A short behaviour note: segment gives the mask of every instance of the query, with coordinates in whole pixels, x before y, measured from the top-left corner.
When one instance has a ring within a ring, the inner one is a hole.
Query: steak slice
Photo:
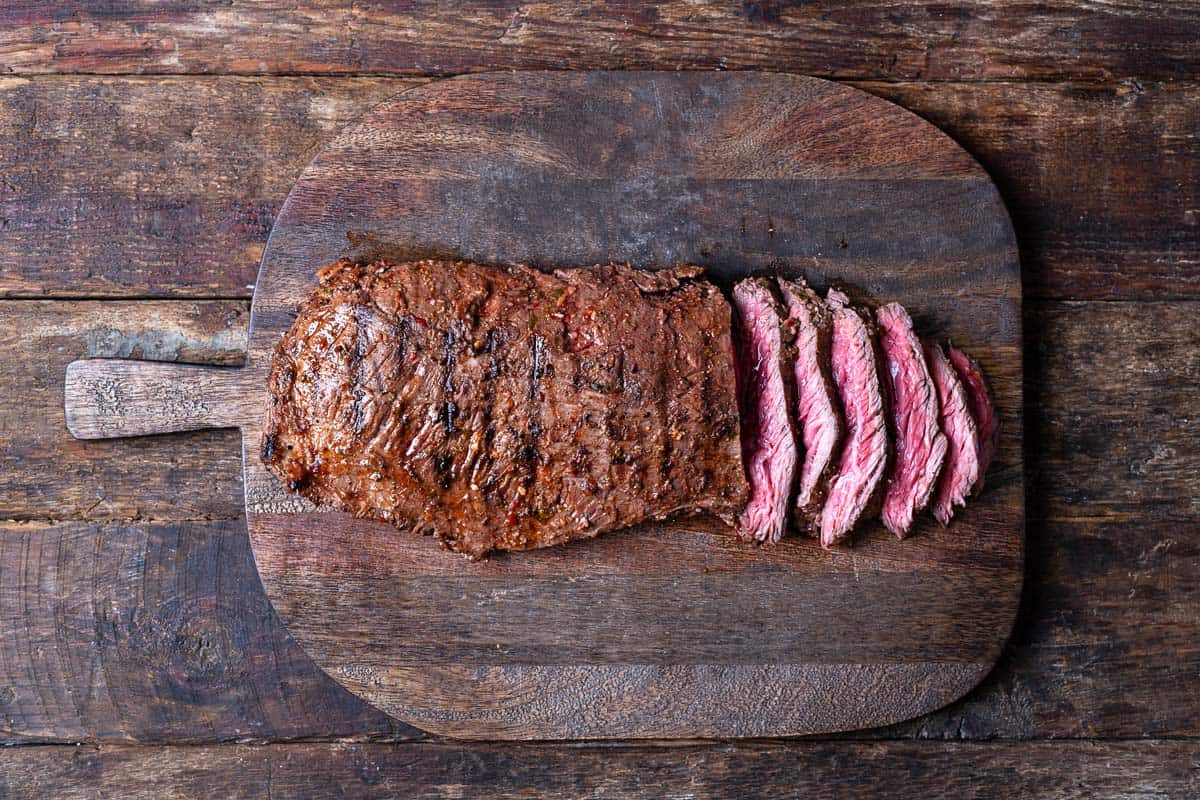
[[[323,506],[389,522],[400,529],[432,533],[451,549],[479,558],[490,551],[544,547],[672,515],[711,512],[731,520],[749,494],[741,460],[729,305],[698,267],[686,266],[654,273],[607,265],[548,274],[528,267],[505,268],[449,261],[358,264],[345,260],[319,270],[318,283],[273,354],[261,458],[292,490]]]
[[[826,547],[832,546],[850,533],[861,518],[877,513],[889,457],[889,441],[886,417],[886,400],[879,373],[870,320],[849,305],[848,297],[836,289],[827,292],[827,301],[833,315],[832,371],[846,422],[846,435],[836,474],[832,482],[821,516],[821,544]]]
[[[964,387],[967,403],[979,435],[980,449],[978,474],[977,479],[971,490],[971,494],[977,494],[982,488],[986,473],[997,449],[999,429],[998,421],[988,388],[981,370],[975,361],[963,352],[953,347],[949,347],[949,359]]]
[[[920,341],[915,334],[910,316],[900,303],[891,303],[876,310],[876,319],[880,332],[880,345],[884,357],[889,393],[894,453],[881,513],[883,524],[901,539],[908,534],[916,514],[928,504],[945,461],[947,441],[939,428],[939,405],[937,389],[930,374]]]
[[[742,453],[751,496],[737,522],[738,537],[773,542],[779,541],[785,529],[798,456],[792,417],[794,387],[791,380],[792,349],[791,338],[783,324],[785,315],[769,280],[753,277],[736,284],[733,293],[733,302],[736,313],[736,361],[742,424]]]
[[[926,341],[924,347],[932,378],[937,389],[940,406],[939,425],[948,443],[944,468],[938,482],[932,503],[933,516],[943,525],[948,525],[954,513],[954,506],[962,506],[979,479],[980,443],[976,425],[969,411],[968,400],[963,385],[940,345]]]
[[[844,429],[842,417],[831,372],[832,314],[824,302],[803,280],[778,279],[788,313],[787,325],[794,331],[796,356],[792,372],[796,383],[796,420],[800,429],[804,452],[803,465],[800,473],[794,518],[796,526],[806,532],[819,535],[821,510],[837,465]]]

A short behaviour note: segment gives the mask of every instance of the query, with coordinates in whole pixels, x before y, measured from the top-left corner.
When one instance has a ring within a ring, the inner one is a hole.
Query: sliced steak
[[[831,372],[832,314],[822,299],[802,280],[778,280],[788,314],[787,323],[794,333],[796,354],[793,370],[796,387],[796,420],[803,444],[803,464],[799,478],[794,517],[796,528],[819,536],[821,510],[837,467],[844,429],[843,421]]]
[[[978,475],[976,483],[972,486],[971,495],[979,492],[982,488],[987,470],[995,454],[998,444],[999,425],[989,390],[979,366],[972,358],[954,347],[948,348],[950,361],[962,383],[966,394],[967,403],[979,435],[980,449]]]
[[[947,440],[947,448],[945,464],[937,485],[932,503],[932,513],[942,525],[948,525],[953,516],[955,507],[963,505],[979,478],[980,454],[980,442],[976,426],[969,410],[968,400],[963,385],[940,345],[926,341],[924,347],[932,378],[937,389],[940,407],[939,425]]]
[[[914,331],[910,316],[900,303],[890,303],[878,309],[876,315],[889,392],[894,454],[883,502],[881,518],[885,526],[901,539],[910,531],[915,515],[928,504],[942,469],[947,449],[947,438],[940,432],[938,393],[926,362],[921,343]]]
[[[797,442],[792,421],[794,386],[791,378],[792,362],[791,338],[784,324],[784,314],[770,281],[758,277],[739,282],[733,292],[733,302],[736,313],[736,371],[738,378],[742,426],[742,452],[751,496],[737,522],[737,536],[762,541],[778,542],[784,533],[798,457]]]
[[[871,323],[868,318],[849,305],[847,297],[838,290],[829,290],[826,299],[833,315],[832,353],[832,370],[845,420],[846,434],[835,477],[832,482],[821,516],[821,541],[823,546],[831,546],[848,535],[862,517],[875,515],[882,495],[883,479],[889,460],[889,443],[886,416],[886,397],[879,373]]]
[[[401,529],[433,533],[449,547],[477,558],[491,551],[543,547],[673,515],[709,512],[731,519],[749,496],[741,458],[729,304],[696,266],[646,273],[617,265],[554,272],[437,261],[361,264],[343,261],[319,270],[319,283],[274,351],[261,457],[294,491],[321,505],[388,522]]]

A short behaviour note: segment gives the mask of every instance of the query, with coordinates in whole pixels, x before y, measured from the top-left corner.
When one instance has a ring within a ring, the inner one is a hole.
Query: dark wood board
[[[416,89],[375,110],[329,145],[301,177],[276,221],[256,286],[248,367],[236,372],[143,375],[139,391],[134,367],[124,383],[111,380],[112,365],[81,362],[68,372],[68,421],[76,434],[100,436],[239,423],[245,434],[248,523],[260,574],[290,632],[334,679],[389,713],[431,731],[465,737],[545,738],[776,735],[881,725],[924,713],[964,694],[990,669],[1011,627],[1020,588],[1023,491],[1020,444],[1020,280],[1012,231],[994,185],[961,148],[919,118],[866,94],[819,80],[780,75],[528,74],[462,78]],[[763,267],[806,274],[818,285],[845,280],[862,299],[899,299],[910,306],[924,332],[951,337],[979,357],[991,379],[1006,431],[987,493],[947,532],[926,524],[904,545],[874,530],[853,550],[830,554],[798,538],[771,550],[748,552],[719,525],[694,521],[625,532],[583,545],[472,564],[382,526],[315,511],[284,491],[253,459],[266,356],[319,265],[344,254],[397,254],[417,248],[456,252],[478,260],[580,265],[613,258],[648,266],[698,260],[724,281]],[[444,610],[458,603],[473,609],[469,621]],[[101,415],[85,406],[115,395]]]

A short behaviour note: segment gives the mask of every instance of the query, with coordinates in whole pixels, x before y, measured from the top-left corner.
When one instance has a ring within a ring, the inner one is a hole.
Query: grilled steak
[[[894,454],[880,516],[887,528],[900,538],[904,538],[911,528],[915,514],[925,508],[929,501],[943,466],[947,447],[946,437],[940,432],[938,394],[924,356],[921,343],[914,332],[911,318],[901,304],[891,303],[878,309],[876,315],[889,392]]]
[[[771,282],[760,277],[741,281],[734,289],[733,300],[736,316],[736,363],[742,424],[741,438],[743,459],[750,486],[750,498],[737,523],[738,537],[775,542],[779,541],[785,528],[798,456],[796,439],[792,421],[794,388],[791,378],[793,356],[791,338],[783,324],[784,316]]]
[[[979,479],[980,443],[976,425],[969,411],[968,400],[962,383],[940,345],[927,342],[924,348],[932,377],[938,393],[940,408],[939,425],[948,443],[944,468],[938,482],[932,503],[933,516],[943,525],[948,525],[953,515],[955,506],[962,506]]]
[[[731,519],[749,495],[741,457],[729,305],[695,266],[649,273],[613,265],[554,272],[435,261],[361,264],[342,261],[318,271],[319,283],[274,351],[261,458],[292,489],[318,504],[435,535],[450,548],[477,558],[493,550],[516,550],[547,546],[671,515],[710,512]]]
[[[861,313],[849,305],[848,299],[841,291],[829,290],[826,299],[833,315],[832,371],[846,422],[846,435],[836,474],[831,485],[821,516],[821,544],[828,547],[847,536],[862,517],[875,515],[882,495],[883,479],[889,460],[889,438],[886,419],[886,398],[879,374],[871,324]]]
[[[979,463],[977,480],[970,490],[973,495],[981,490],[988,467],[997,449],[999,428],[998,421],[986,382],[978,365],[972,358],[954,347],[949,347],[949,359],[964,387],[967,403],[979,435],[980,446]]]
[[[831,371],[832,316],[828,307],[804,281],[778,279],[788,313],[787,325],[794,331],[796,356],[792,372],[796,383],[796,422],[800,430],[804,451],[794,516],[796,527],[806,532],[819,534],[821,509],[837,466],[844,428]]]

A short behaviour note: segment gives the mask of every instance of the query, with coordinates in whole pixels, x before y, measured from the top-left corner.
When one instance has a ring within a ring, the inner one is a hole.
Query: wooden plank
[[[76,359],[124,357],[196,362],[232,366],[244,361],[249,313],[245,302],[78,302],[0,301],[0,384],[7,391],[0,413],[0,519],[28,520],[33,519],[238,519],[242,513],[240,438],[236,431],[209,431],[148,439],[128,439],[97,442],[76,441],[67,431],[63,403],[65,365]]]
[[[1099,5],[1074,0],[1004,3],[993,0],[972,3],[884,2],[865,4],[754,2],[605,3],[592,0],[562,3],[470,2],[445,5],[335,2],[265,3],[229,6],[63,2],[44,6],[8,0],[0,6],[0,53],[8,70],[24,73],[67,72],[136,73],[442,73],[520,68],[567,69],[768,69],[856,79],[925,79],[1172,78],[1194,74],[1200,62],[1194,43],[1200,38],[1200,13],[1194,3]]]
[[[1070,303],[1031,316],[1027,328],[1034,364],[1029,439],[1043,450],[1029,490],[1031,527],[1043,520],[1048,535],[1028,538],[1031,589],[1025,603],[1025,624],[1018,627],[1018,655],[999,682],[1007,708],[1035,708],[1027,729],[1054,736],[1141,735],[1154,729],[1196,736],[1198,713],[1193,680],[1200,671],[1198,622],[1200,599],[1200,454],[1195,447],[1194,413],[1200,406],[1200,330],[1193,324],[1196,303],[1095,305]],[[1027,668],[1040,676],[1036,682],[1027,679]]]
[[[367,109],[415,82],[382,78],[161,79],[66,77],[34,80],[5,78],[0,88],[0,296],[249,296],[268,231],[296,175],[328,138]],[[1028,296],[1118,298],[1199,297],[1200,207],[1200,86],[1193,83],[1063,84],[864,83],[860,86],[912,109],[939,125],[981,160],[1000,187],[1017,226]],[[1097,158],[1078,158],[1080,151],[1096,154],[1106,168],[1096,169]]]
[[[668,746],[462,745],[448,743],[354,744],[305,744],[176,748],[98,747],[24,747],[0,751],[0,795],[16,800],[53,796],[65,800],[103,796],[165,800],[196,797],[251,798],[267,797],[424,798],[464,797],[492,800],[538,797],[547,800],[585,798],[684,798],[722,800],[732,797],[775,798],[887,797],[902,800],[946,796],[964,800],[1047,797],[1075,800],[1194,797],[1200,790],[1200,744],[1180,741],[996,743],[984,745],[931,742],[806,742],[783,744]]]
[[[1013,583],[1009,571],[876,572],[869,559],[864,559],[859,573],[829,573],[766,569],[724,574],[582,575],[572,566],[563,576],[539,578],[511,575],[496,578],[407,576],[393,587],[387,602],[369,603],[357,583],[346,579],[339,588],[335,574],[305,581],[271,577],[283,592],[336,598],[336,602],[297,609],[292,601],[284,609],[311,644],[326,654],[342,648],[340,663],[351,663],[379,679],[425,667],[444,666],[479,668],[495,665],[597,666],[619,664],[662,666],[676,664],[732,665],[809,663],[823,665],[927,663],[936,652],[938,664],[969,664],[998,649],[996,632],[1011,626],[1013,606],[997,601]],[[405,642],[400,652],[377,646],[389,630]],[[830,632],[854,630],[854,636],[832,636]],[[471,609],[467,614],[446,613],[451,608]],[[362,581],[379,592],[379,583]]]
[[[285,81],[165,79],[151,80],[26,80],[6,77],[0,83],[0,296],[137,296],[250,297],[271,221],[300,170],[326,140],[364,110],[413,83],[399,80],[299,80]]]
[[[1194,323],[1200,303],[1039,303],[1026,317],[1025,336],[1032,389],[1028,399],[1029,439],[1039,449],[1038,468],[1033,478],[1040,488],[1030,490],[1030,519],[1103,520],[1119,524],[1171,520],[1193,520],[1200,516],[1200,450],[1192,446],[1195,440],[1194,413],[1200,406],[1200,327]]]
[[[307,736],[411,736],[414,732],[366,706],[323,675],[286,633],[261,590],[242,520],[226,522],[141,525],[71,523],[52,526],[16,523],[0,525],[0,689],[0,740],[16,736],[68,740],[210,741],[284,739]]]

